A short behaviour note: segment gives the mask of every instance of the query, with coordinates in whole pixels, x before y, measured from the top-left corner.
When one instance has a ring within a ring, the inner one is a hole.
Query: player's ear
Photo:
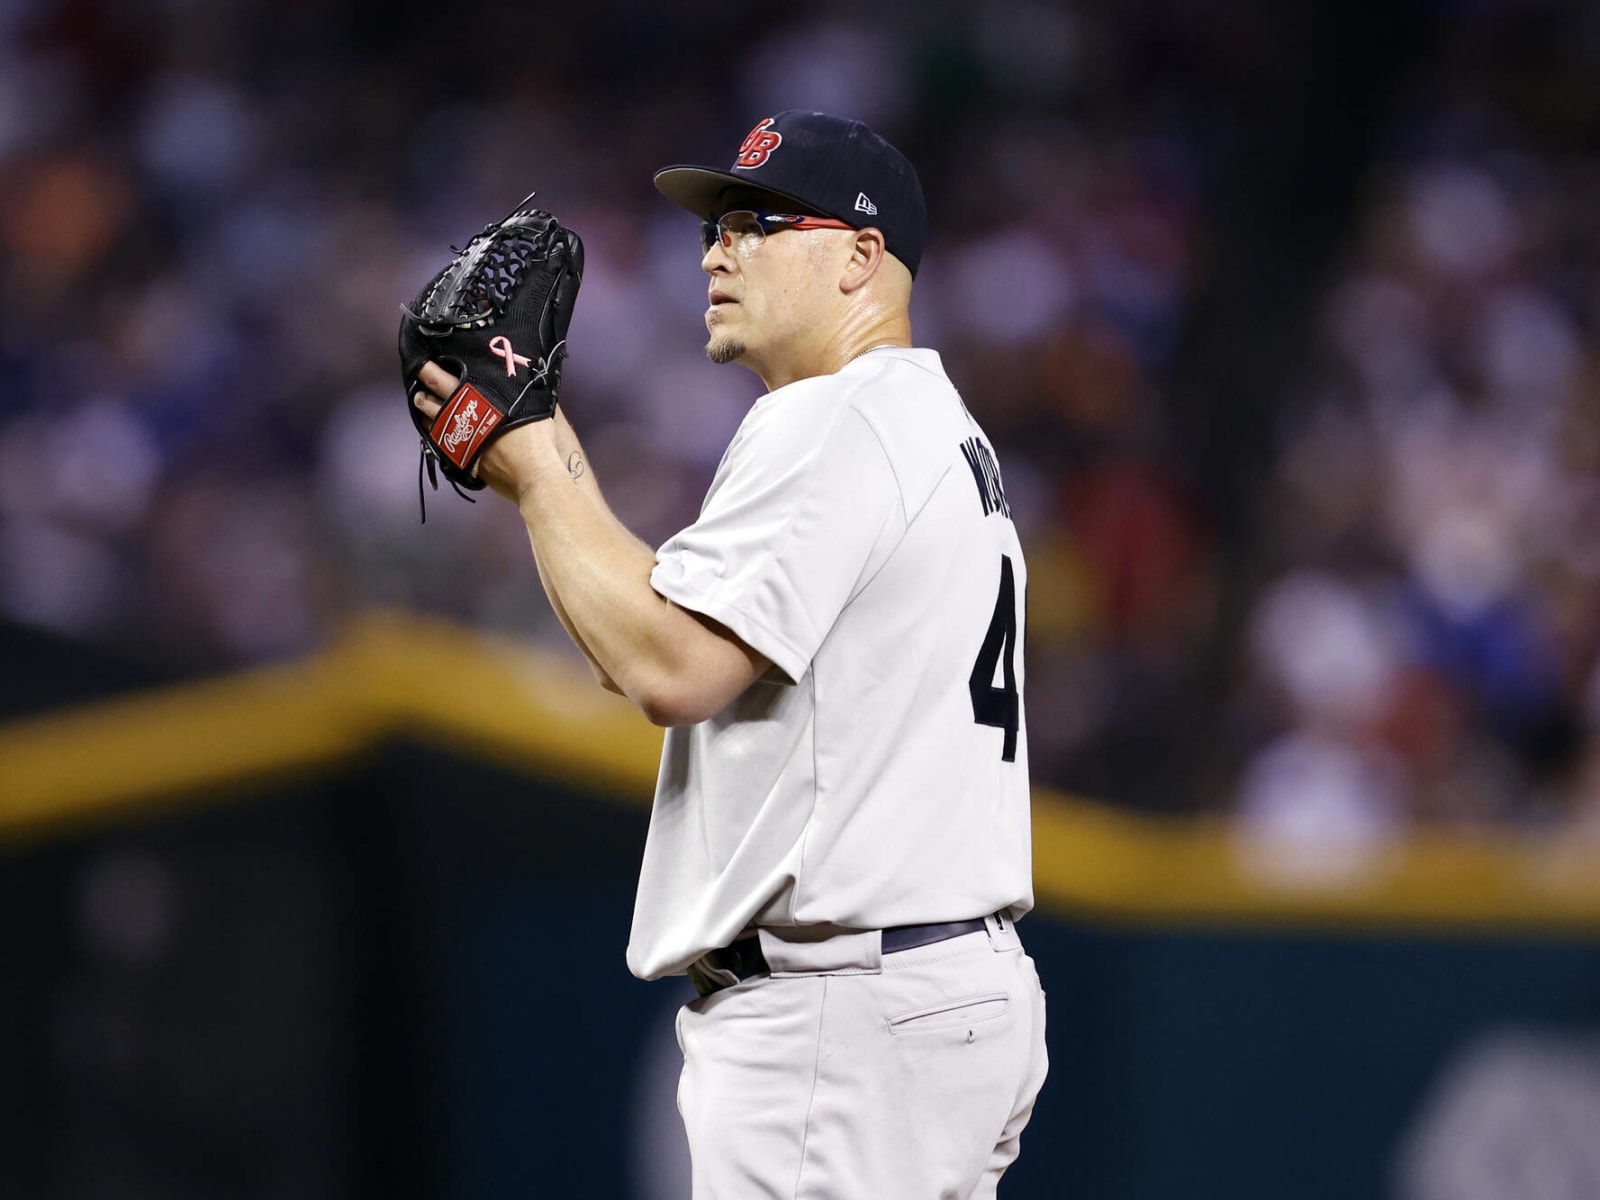
[[[872,280],[882,268],[887,255],[885,240],[880,230],[871,227],[855,231],[849,259],[845,263],[840,282],[841,291],[847,294],[855,292]]]

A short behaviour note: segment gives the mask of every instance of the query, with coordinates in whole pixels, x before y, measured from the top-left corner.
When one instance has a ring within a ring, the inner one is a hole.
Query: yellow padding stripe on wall
[[[1040,903],[1058,909],[1094,914],[1110,922],[1173,925],[1285,925],[1347,929],[1600,932],[1600,846],[1545,834],[1417,832],[1401,841],[1364,847],[1295,846],[1264,841],[1218,817],[1150,818],[1080,801],[1036,795],[1034,809],[1035,871]]]
[[[648,804],[662,737],[628,703],[599,689],[583,666],[516,642],[413,616],[379,613],[362,620],[325,652],[305,663],[164,689],[0,727],[0,845],[21,848],[33,842],[220,801],[279,780],[340,769],[389,738],[425,739],[458,753]],[[1435,833],[1380,847],[1303,847],[1254,843],[1219,818],[1149,818],[1040,790],[1034,804],[1036,888],[1042,909],[1115,923],[1326,926],[1333,929],[1538,930],[1560,933],[1600,930],[1600,846],[1565,841],[1553,835],[1449,836]]]
[[[214,792],[341,765],[385,739],[407,737],[442,743],[468,756],[492,758],[539,774],[649,799],[661,737],[627,702],[600,689],[585,669],[513,641],[492,639],[444,622],[394,614],[376,614],[359,621],[328,650],[302,664],[256,671],[105,702],[0,727],[0,841],[39,836],[195,803],[215,802]]]

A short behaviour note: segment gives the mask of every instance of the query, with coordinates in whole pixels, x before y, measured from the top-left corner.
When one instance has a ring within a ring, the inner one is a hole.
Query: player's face
[[[737,217],[723,223],[728,236],[711,236],[700,265],[709,276],[706,324],[709,336],[706,354],[716,363],[739,361],[772,382],[786,359],[801,355],[816,338],[824,317],[818,306],[824,290],[818,284],[827,277],[826,267],[833,250],[827,239],[843,236],[831,228],[807,229],[782,228],[754,237]]]

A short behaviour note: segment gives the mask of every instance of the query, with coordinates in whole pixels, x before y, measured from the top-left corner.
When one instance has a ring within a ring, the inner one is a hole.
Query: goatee
[[[713,338],[706,347],[706,353],[711,362],[720,365],[735,361],[744,355],[746,351],[745,345],[734,338]]]

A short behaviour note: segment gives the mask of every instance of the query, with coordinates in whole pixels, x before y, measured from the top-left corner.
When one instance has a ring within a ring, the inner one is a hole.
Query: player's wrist
[[[538,498],[542,489],[562,485],[571,486],[572,480],[563,462],[556,422],[552,420],[541,420],[513,431],[520,442],[515,460],[512,489],[514,500],[526,519],[538,505]]]

